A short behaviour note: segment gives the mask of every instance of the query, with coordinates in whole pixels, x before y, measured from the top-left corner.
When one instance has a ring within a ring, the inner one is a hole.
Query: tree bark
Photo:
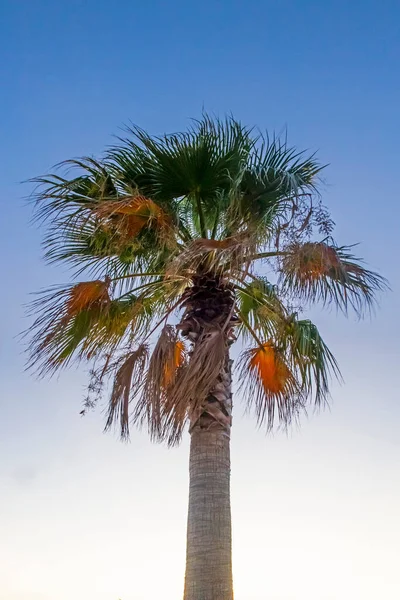
[[[191,426],[189,507],[188,514],[186,569],[185,579],[184,600],[233,600],[231,544],[230,470],[230,455],[231,399],[230,362],[227,358],[226,367],[204,405],[204,412]]]

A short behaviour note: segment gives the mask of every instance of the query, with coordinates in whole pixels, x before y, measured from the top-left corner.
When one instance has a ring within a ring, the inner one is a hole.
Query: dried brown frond
[[[370,311],[375,305],[377,292],[387,289],[387,281],[378,274],[365,269],[351,252],[351,247],[342,247],[330,246],[323,242],[316,243],[308,242],[303,244],[297,243],[291,245],[286,248],[285,255],[281,262],[280,282],[283,291],[306,301],[321,301],[325,304],[332,303],[346,313],[350,305],[361,317],[366,307]]]
[[[112,224],[113,230],[118,233],[121,240],[129,240],[136,237],[144,228],[154,228],[158,236],[167,246],[171,246],[175,245],[174,231],[172,225],[172,221],[169,215],[151,199],[141,195],[137,195],[116,201],[115,200],[102,203],[94,209],[100,221]]]
[[[108,371],[112,371],[116,370],[115,374],[113,387],[110,399],[107,419],[105,429],[107,430],[111,428],[116,419],[120,419],[121,437],[125,439],[129,438],[129,405],[132,400],[136,398],[143,385],[143,377],[148,357],[148,349],[147,345],[141,345],[134,352],[130,352],[108,367]]]
[[[146,422],[152,439],[160,441],[169,438],[172,431],[181,433],[186,420],[186,411],[179,411],[174,403],[170,401],[169,392],[176,378],[176,374],[185,361],[185,352],[183,343],[178,340],[176,328],[170,325],[165,325],[152,352],[147,370],[142,394],[134,415],[134,420],[142,425]]]
[[[340,268],[341,262],[336,249],[322,242],[316,243],[309,242],[302,244],[294,244],[287,248],[288,254],[283,258],[282,263],[283,269],[286,273],[296,275],[300,281],[304,282],[313,281],[323,276],[329,275],[332,271]]]
[[[110,302],[109,292],[108,294],[109,281],[96,280],[96,281],[81,282],[72,287],[69,291],[66,306],[66,317],[70,317],[77,314],[84,309],[88,308],[96,304],[106,304]]]
[[[187,410],[196,411],[201,404],[205,399],[215,384],[225,362],[227,354],[227,337],[224,331],[219,329],[203,332],[195,343],[190,357],[187,363],[178,370],[176,379],[171,389],[170,394],[171,402],[182,410]]]
[[[161,210],[152,200],[139,194],[117,200],[115,199],[104,201],[95,205],[94,210],[99,217],[109,217],[116,214],[133,215],[147,216],[150,214],[158,215]]]
[[[298,411],[303,405],[300,389],[293,374],[286,363],[285,359],[270,341],[261,346],[247,350],[242,355],[240,361],[240,376],[242,389],[247,396],[250,406],[254,405],[256,416],[260,425],[266,421],[268,429],[272,428],[277,418],[280,423],[289,424]]]

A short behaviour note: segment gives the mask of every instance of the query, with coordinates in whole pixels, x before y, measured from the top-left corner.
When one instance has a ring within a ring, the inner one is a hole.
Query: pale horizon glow
[[[400,599],[399,560],[400,519],[399,362],[399,201],[397,189],[399,108],[399,4],[393,0],[381,4],[371,1],[326,3],[282,1],[186,3],[182,1],[141,3],[82,0],[54,3],[5,0],[2,39],[9,55],[4,65],[5,83],[0,104],[4,118],[1,154],[5,173],[2,192],[2,272],[0,364],[1,398],[0,443],[0,600],[179,600],[183,590],[188,480],[188,440],[172,451],[149,443],[145,432],[132,432],[131,444],[119,444],[112,435],[102,435],[102,410],[79,418],[86,379],[84,368],[65,372],[57,379],[38,381],[24,371],[22,348],[15,335],[27,326],[23,307],[32,291],[69,280],[67,269],[45,265],[40,257],[40,231],[28,224],[30,212],[22,198],[32,188],[15,183],[47,171],[51,165],[69,157],[99,154],[129,119],[155,133],[184,129],[203,109],[221,115],[230,111],[245,123],[288,133],[289,142],[301,148],[317,149],[322,163],[329,163],[323,194],[337,224],[336,238],[339,243],[362,243],[356,251],[390,280],[392,291],[384,296],[375,317],[359,322],[328,311],[312,310],[315,320],[342,367],[345,385],[333,384],[331,409],[303,420],[301,428],[267,437],[244,412],[236,395],[232,436],[232,492],[235,600],[396,600]]]

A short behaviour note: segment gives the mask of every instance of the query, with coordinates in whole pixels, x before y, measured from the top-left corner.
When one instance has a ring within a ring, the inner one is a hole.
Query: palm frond
[[[167,440],[170,444],[179,442],[187,416],[187,405],[178,405],[170,400],[170,391],[175,381],[180,368],[184,365],[186,352],[183,344],[178,338],[177,330],[172,325],[165,325],[158,338],[157,342],[150,358],[149,365],[144,380],[143,393],[135,411],[134,420],[142,426],[146,422],[151,439],[158,441]]]
[[[70,264],[76,276],[80,276],[85,272],[92,276],[117,278],[140,272],[164,272],[167,264],[172,258],[174,254],[169,241],[167,230],[141,229],[138,234],[130,239],[125,236],[121,228],[110,228],[107,224],[89,220],[81,225],[75,223],[53,228],[45,238],[45,257],[51,264],[64,261]],[[126,230],[129,224],[125,224],[122,229]]]
[[[351,248],[345,246],[339,247],[321,242],[308,242],[303,244],[293,244],[286,249],[286,254],[282,259],[280,279],[280,283],[284,291],[306,301],[321,301],[324,305],[333,304],[346,313],[350,306],[357,314],[362,315],[365,308],[371,311],[376,300],[376,293],[387,288],[387,281],[379,275],[366,269],[360,264],[358,259],[351,254]]]
[[[323,168],[316,160],[314,155],[308,156],[289,147],[286,142],[275,137],[271,138],[260,135],[258,146],[253,149],[248,162],[236,184],[236,190],[232,198],[230,207],[231,219],[231,228],[235,229],[241,221],[256,223],[266,242],[282,221],[286,221],[288,215],[299,210],[298,198],[304,196],[314,196],[317,192],[317,183],[319,174]]]
[[[122,440],[129,438],[129,418],[130,420],[129,407],[131,401],[135,399],[139,393],[143,385],[143,373],[145,369],[148,357],[148,347],[145,345],[140,345],[136,350],[125,355],[108,367],[108,371],[115,372],[114,382],[110,399],[107,419],[105,429],[109,430],[118,418],[120,422],[120,431]]]
[[[239,334],[245,339],[250,336],[254,337],[254,331],[261,339],[274,339],[277,335],[277,330],[281,329],[285,326],[288,316],[287,310],[278,294],[277,286],[271,284],[266,278],[253,276],[251,282],[240,282],[235,285],[235,289],[237,298],[239,315],[241,320],[239,324]]]
[[[272,331],[269,340],[245,352],[240,359],[241,368],[240,375],[243,391],[246,395],[250,407],[254,406],[259,423],[266,421],[269,429],[273,427],[275,420],[288,425],[293,417],[297,417],[300,410],[305,410],[306,404],[312,402],[318,407],[327,401],[331,376],[341,379],[340,371],[336,360],[322,339],[316,326],[309,320],[298,320],[294,314],[279,323]]]
[[[272,429],[277,421],[285,426],[289,425],[293,419],[304,406],[304,399],[295,377],[283,354],[269,341],[260,346],[247,350],[241,355],[239,363],[240,372],[241,390],[247,401],[250,409],[254,409],[257,420],[260,425],[266,422],[268,430]]]
[[[178,293],[175,282],[166,282],[161,278],[136,287],[128,293],[113,299],[108,295],[109,282],[82,282],[67,288],[57,288],[43,293],[31,306],[31,311],[39,315],[27,333],[31,336],[29,366],[39,365],[40,374],[52,373],[59,368],[67,365],[73,360],[89,360],[105,352],[109,352],[129,341],[130,344],[137,342],[148,334],[155,319],[168,310],[172,300]]]
[[[226,337],[221,329],[203,333],[196,342],[188,360],[178,371],[174,382],[170,390],[170,401],[180,411],[190,403],[191,410],[195,412],[208,395],[215,384],[226,359],[227,353],[227,342]]]
[[[286,197],[306,192],[316,192],[317,178],[325,166],[320,164],[317,160],[315,154],[308,155],[303,151],[299,151],[292,147],[288,146],[286,139],[283,140],[275,136],[270,137],[267,133],[260,136],[261,143],[252,155],[250,164],[252,169],[261,175],[266,184],[279,185],[283,193]]]
[[[310,400],[312,396],[315,404],[319,406],[327,400],[329,393],[329,385],[332,376],[340,380],[341,376],[337,361],[321,337],[317,328],[310,320],[299,320],[293,318],[281,341],[286,350],[287,359],[292,369],[296,374],[302,393]]]
[[[117,233],[122,242],[128,243],[133,241],[143,229],[154,229],[158,237],[159,244],[168,246],[170,249],[176,246],[175,234],[172,221],[168,214],[150,198],[149,198],[137,194],[117,200],[107,201],[94,208],[93,211],[99,219],[102,226],[107,227],[113,231],[115,236]]]
[[[28,331],[31,337],[29,346],[30,356],[29,366],[40,364],[39,372],[43,374],[53,371],[62,365],[67,364],[76,350],[81,346],[80,356],[86,353],[81,343],[89,335],[93,325],[108,308],[110,304],[110,297],[108,293],[109,282],[98,281],[82,282],[66,288],[57,287],[40,294],[38,299],[31,304],[30,311],[38,316]]]
[[[118,196],[118,190],[110,174],[103,163],[92,158],[86,157],[80,160],[69,160],[59,164],[58,168],[70,167],[79,171],[79,175],[72,178],[62,177],[56,173],[30,180],[37,185],[33,195],[36,204],[36,218],[41,220],[50,221],[80,213],[88,209],[95,204],[105,200],[109,200]]]
[[[191,214],[190,219],[192,226],[196,228],[196,234],[203,237],[209,237],[209,233],[214,227],[216,216],[226,209],[229,190],[233,179],[237,178],[254,144],[250,131],[232,118],[224,121],[210,118],[206,115],[199,121],[194,121],[188,132],[154,137],[134,125],[128,129],[130,137],[121,141],[123,146],[112,149],[109,155],[109,162],[117,166],[116,174],[119,178],[131,180],[141,192],[147,194],[157,202],[177,205],[183,198]]]

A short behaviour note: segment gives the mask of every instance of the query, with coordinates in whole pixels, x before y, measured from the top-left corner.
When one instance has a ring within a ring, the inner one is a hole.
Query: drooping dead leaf
[[[146,422],[151,436],[154,440],[169,439],[178,436],[182,430],[186,419],[186,409],[182,411],[170,398],[170,389],[174,382],[178,371],[185,361],[185,351],[184,344],[177,339],[177,330],[172,325],[166,325],[161,332],[150,358],[149,365],[144,380],[143,393],[138,403],[133,419],[140,424]]]
[[[117,369],[115,374],[113,387],[109,404],[108,417],[106,423],[106,429],[109,429],[113,424],[116,418],[119,417],[121,429],[121,437],[126,438],[129,436],[129,402],[136,396],[143,384],[143,374],[148,356],[148,347],[145,345],[141,345],[133,352],[131,352],[120,359],[117,364],[112,365],[108,370]]]
[[[189,360],[185,365],[178,373],[170,393],[171,401],[177,405],[189,407],[194,410],[202,403],[217,382],[217,379],[227,358],[227,338],[225,334],[221,329],[205,332],[198,338],[195,344]]]

